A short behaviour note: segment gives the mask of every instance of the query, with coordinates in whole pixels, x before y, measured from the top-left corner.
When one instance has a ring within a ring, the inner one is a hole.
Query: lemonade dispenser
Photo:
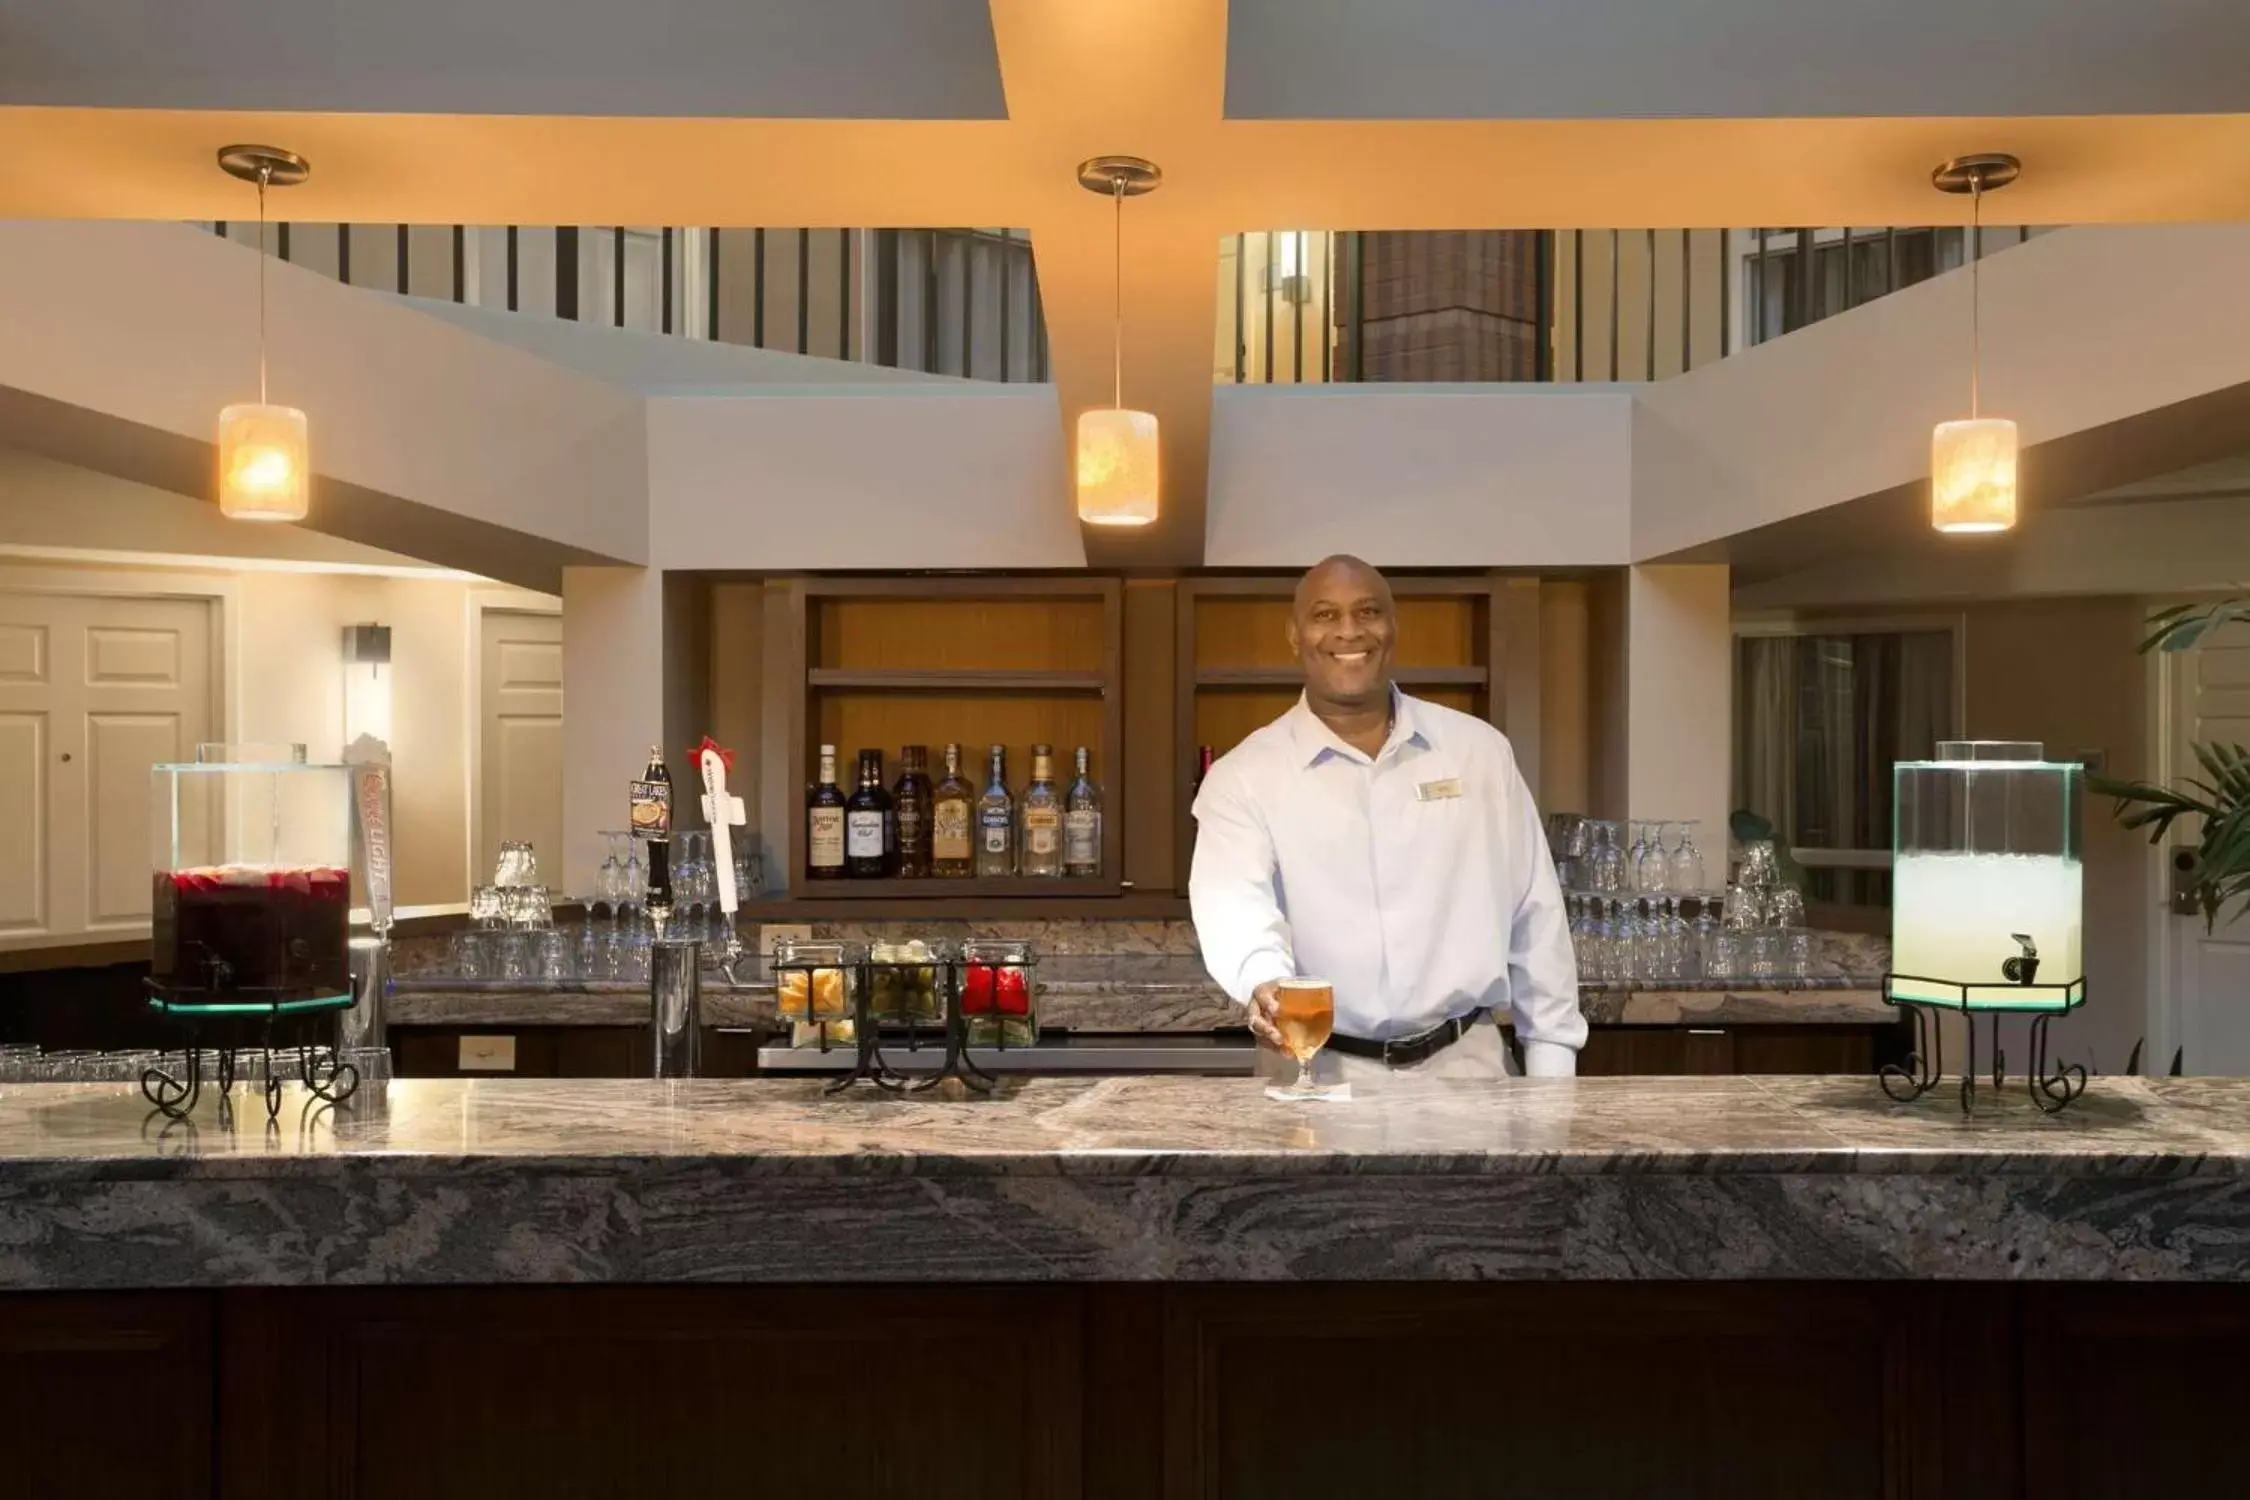
[[[2084,1086],[2082,1069],[2046,1074],[2046,1021],[2084,1003],[2081,816],[2082,766],[2047,760],[2036,741],[1944,741],[1931,761],[1899,762],[1895,768],[1892,951],[1885,999],[1914,1010],[1917,1051],[1906,1070],[1885,1069],[1884,1084],[1894,1097],[1914,1097],[1931,1086],[1942,1069],[1929,1010],[1952,1010],[1971,1015],[1962,1104],[1970,1106],[1977,1072],[1975,1014],[2032,1016],[2031,1089],[2042,1108],[2060,1108]],[[1992,1026],[1995,1072],[1999,1064],[1999,1027]],[[1901,1095],[1893,1072],[1914,1086]]]

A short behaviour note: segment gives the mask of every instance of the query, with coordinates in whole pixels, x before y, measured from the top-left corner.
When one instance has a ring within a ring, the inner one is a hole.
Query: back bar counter
[[[994,1099],[823,1097],[812,1081],[396,1081],[324,1111],[292,1094],[275,1129],[243,1098],[170,1124],[123,1085],[33,1084],[0,1092],[0,1427],[16,1493],[291,1495],[700,1494],[1052,1496],[1426,1494],[1881,1496],[2152,1493],[2224,1472],[2250,1382],[2250,1081],[2103,1079],[2062,1115],[2042,1116],[2018,1086],[1963,1119],[1949,1090],[1894,1106],[1867,1077],[1598,1078],[1473,1085],[1397,1080],[1348,1104],[1274,1104],[1247,1078],[1014,1079]]]

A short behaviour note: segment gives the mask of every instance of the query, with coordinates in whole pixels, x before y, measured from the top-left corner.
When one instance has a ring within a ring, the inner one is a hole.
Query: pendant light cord
[[[1971,420],[1977,420],[1980,414],[1981,332],[1981,197],[1982,172],[1972,173],[1970,180],[1972,204],[1972,235],[1969,251],[1972,273],[1972,383]]]
[[[1113,408],[1122,409],[1122,210],[1126,194],[1125,177],[1120,173],[1112,176],[1114,213],[1113,252]]]
[[[262,406],[267,403],[266,330],[266,242],[267,238],[266,193],[272,171],[271,164],[261,164],[258,178],[259,238],[258,248],[258,299],[259,401]]]

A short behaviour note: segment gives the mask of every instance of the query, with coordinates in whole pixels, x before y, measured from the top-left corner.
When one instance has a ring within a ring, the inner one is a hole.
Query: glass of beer
[[[1291,1057],[1297,1062],[1299,1073],[1293,1085],[1268,1089],[1270,1097],[1296,1100],[1330,1098],[1329,1092],[1314,1082],[1314,1061],[1332,1033],[1333,1022],[1333,985],[1321,978],[1299,977],[1279,980],[1277,987],[1278,1010],[1274,1022]]]

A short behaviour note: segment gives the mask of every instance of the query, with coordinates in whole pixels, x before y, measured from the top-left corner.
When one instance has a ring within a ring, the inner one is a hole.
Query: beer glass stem
[[[1314,1087],[1314,1057],[1316,1053],[1299,1060],[1299,1073],[1294,1087],[1301,1092],[1311,1092]]]

